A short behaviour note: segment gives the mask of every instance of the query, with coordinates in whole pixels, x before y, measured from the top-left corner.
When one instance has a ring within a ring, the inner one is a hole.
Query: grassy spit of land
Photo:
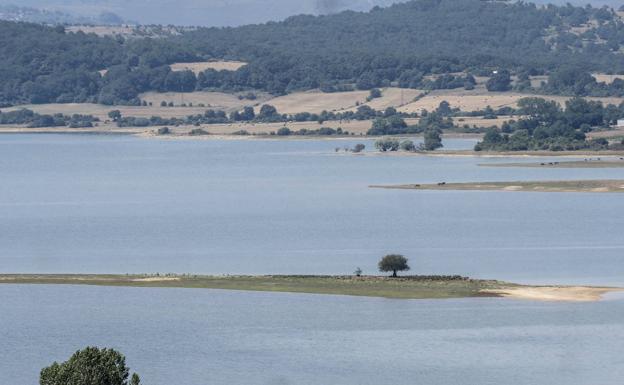
[[[521,181],[499,182],[479,182],[457,183],[448,183],[442,182],[435,184],[423,184],[385,185],[375,185],[369,187],[373,188],[419,190],[467,190],[490,191],[511,191],[534,192],[573,192],[596,193],[624,193],[624,180],[566,180],[562,181]]]
[[[565,162],[554,161],[535,163],[491,163],[479,164],[479,166],[486,167],[499,167],[522,168],[619,168],[624,167],[624,158],[614,158],[605,160],[598,158],[589,158],[589,159],[574,161],[563,161]]]
[[[479,280],[456,276],[410,276],[395,278],[376,276],[311,276],[304,275],[220,276],[174,275],[163,276],[147,275],[76,275],[6,274],[0,276],[0,284],[45,284],[143,287],[211,289],[299,293],[377,297],[400,299],[429,299],[487,297],[506,297],[523,299],[559,301],[598,301],[604,293],[621,290],[617,288],[569,286],[528,286],[492,280]]]

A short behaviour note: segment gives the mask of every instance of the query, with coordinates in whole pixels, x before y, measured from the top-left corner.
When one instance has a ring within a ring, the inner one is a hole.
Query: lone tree
[[[378,264],[379,270],[382,272],[393,272],[392,277],[397,277],[397,271],[406,271],[410,270],[408,263],[408,259],[402,255],[396,254],[385,255]]]
[[[108,113],[108,117],[112,119],[115,123],[116,122],[121,119],[122,115],[120,111],[118,110],[113,110]]]
[[[139,377],[135,372],[128,383],[129,369],[125,363],[125,357],[120,353],[112,349],[99,349],[95,347],[87,347],[86,349],[78,351],[72,355],[68,361],[61,363],[54,362],[52,365],[43,369],[40,374],[40,385],[139,385],[140,381]]]

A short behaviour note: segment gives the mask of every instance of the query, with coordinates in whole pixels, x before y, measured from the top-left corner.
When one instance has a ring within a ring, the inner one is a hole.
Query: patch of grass
[[[557,161],[553,162],[527,163],[493,163],[479,164],[479,166],[486,167],[500,167],[523,168],[619,168],[624,167],[624,158],[616,158],[618,159],[606,160],[591,160],[591,159],[579,161],[567,161],[561,162]]]
[[[513,284],[487,280],[475,280],[456,276],[424,277],[415,276],[395,278],[372,276],[355,277],[348,276],[208,276],[173,275],[169,276],[122,275],[0,275],[0,284],[51,284],[142,287],[181,288],[212,289],[319,294],[377,297],[405,299],[464,298],[469,297],[498,296],[494,293],[487,293],[483,290],[493,290],[518,286]]]

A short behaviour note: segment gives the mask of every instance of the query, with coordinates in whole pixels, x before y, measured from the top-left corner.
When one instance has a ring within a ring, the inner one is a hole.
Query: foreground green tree
[[[410,270],[408,263],[408,259],[402,255],[398,254],[390,254],[383,257],[381,261],[378,263],[378,267],[381,272],[393,272],[392,277],[397,277],[397,271],[406,271]]]
[[[96,347],[88,347],[83,350],[78,351],[71,356],[70,359],[60,364],[55,362],[50,366],[43,369],[40,374],[40,385],[140,385],[140,381],[139,377],[135,372],[132,376],[130,382],[128,382],[129,370],[125,363],[125,357],[120,353],[112,349],[100,349]]]

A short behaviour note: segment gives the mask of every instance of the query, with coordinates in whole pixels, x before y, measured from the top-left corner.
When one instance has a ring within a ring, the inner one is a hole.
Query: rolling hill
[[[196,28],[163,39],[102,37],[31,24],[0,22],[0,104],[63,102],[138,103],[137,95],[149,91],[166,91],[219,90],[223,91],[262,90],[278,95],[300,90],[320,88],[327,93],[356,88],[364,90],[393,85],[405,88],[455,88],[471,82],[471,76],[488,76],[497,71],[519,76],[556,74],[548,91],[600,96],[619,95],[624,89],[618,81],[604,86],[591,83],[590,71],[612,73],[624,72],[624,23],[619,15],[608,9],[585,7],[541,7],[528,3],[487,2],[478,0],[415,0],[365,12],[348,11],[322,16],[295,16],[279,22],[230,28]],[[171,71],[170,63],[195,62],[214,59],[238,60],[249,64],[235,71],[207,70],[198,74],[188,71]]]

